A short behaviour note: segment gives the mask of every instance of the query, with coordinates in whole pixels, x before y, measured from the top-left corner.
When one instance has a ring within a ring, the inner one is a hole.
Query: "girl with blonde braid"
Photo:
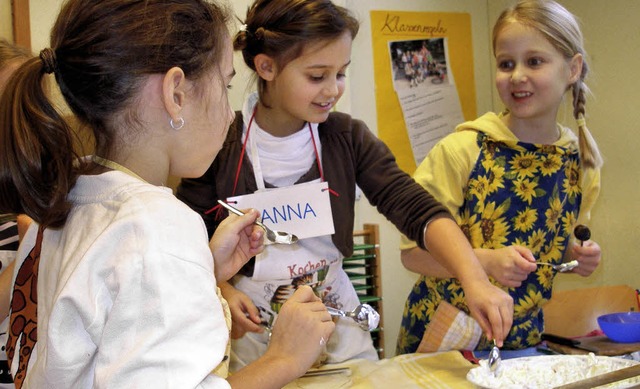
[[[556,264],[575,259],[580,265],[571,272],[584,276],[591,275],[601,260],[601,248],[592,240],[577,245],[572,239],[572,231],[577,224],[586,224],[599,191],[602,160],[598,149],[585,124],[585,79],[588,69],[581,31],[575,17],[557,2],[542,0],[523,0],[501,14],[493,28],[493,47],[497,64],[496,86],[506,110],[500,114],[488,113],[473,121],[464,123],[435,146],[418,168],[413,177],[450,210],[467,236],[484,268],[494,281],[514,298],[513,325],[503,345],[507,349],[521,349],[538,344],[544,328],[542,306],[551,297],[553,280],[557,272],[548,266],[537,266],[534,261]],[[448,345],[433,341],[438,335],[435,324],[442,311],[467,311],[464,294],[457,280],[441,266],[429,260],[430,254],[405,240],[401,257],[405,267],[422,275],[413,287],[406,304],[397,346],[397,353],[432,351],[434,343],[441,349]],[[574,114],[579,130],[578,137],[569,129],[557,123],[558,111],[565,95],[571,89],[573,96]],[[477,331],[464,348],[486,350],[492,342]]]

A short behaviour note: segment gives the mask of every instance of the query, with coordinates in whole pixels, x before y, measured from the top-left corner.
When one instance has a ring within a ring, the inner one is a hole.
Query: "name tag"
[[[247,195],[231,197],[226,200],[230,203],[240,209],[253,208],[261,212],[261,221],[271,229],[293,233],[300,239],[329,235],[335,232],[331,210],[328,186],[328,182],[318,182],[293,185],[289,187],[270,189]]]

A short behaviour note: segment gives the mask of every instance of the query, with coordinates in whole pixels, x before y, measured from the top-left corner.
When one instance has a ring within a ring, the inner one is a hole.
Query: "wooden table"
[[[335,374],[322,376],[304,377],[298,379],[284,387],[288,389],[298,388],[313,389],[342,388],[356,388],[360,389],[381,388],[452,388],[458,389],[475,388],[475,386],[465,379],[468,371],[476,366],[467,360],[457,351],[423,354],[407,354],[377,361],[372,361],[359,359],[340,364],[327,366],[323,368],[333,368],[346,367],[350,368],[350,373]]]
[[[475,385],[468,381],[466,377],[469,370],[477,366],[466,360],[458,350],[440,353],[424,354],[407,354],[377,361],[361,360],[352,360],[345,363],[325,366],[318,370],[342,368],[349,368],[348,372],[321,376],[302,377],[287,385],[285,389],[303,388],[308,389],[346,388],[367,389],[401,389],[410,388],[463,389],[470,388],[477,389]],[[640,375],[640,364],[629,368],[591,378],[584,381],[566,385],[561,388],[574,389],[584,389]]]

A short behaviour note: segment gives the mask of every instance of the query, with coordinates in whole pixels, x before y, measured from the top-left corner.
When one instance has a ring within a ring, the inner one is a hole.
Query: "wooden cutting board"
[[[595,355],[608,356],[615,356],[627,354],[638,351],[640,351],[640,343],[619,343],[611,341],[607,336],[596,336],[592,337],[585,337],[573,338],[579,341],[584,345],[599,350]],[[585,355],[589,353],[589,351],[565,345],[558,344],[550,341],[546,341],[547,346],[554,351],[564,354],[575,355]]]
[[[590,389],[596,387],[601,387],[602,385],[614,383],[633,377],[640,377],[640,364],[632,366],[607,373],[579,381],[557,387],[556,389]],[[639,388],[638,381],[634,380],[635,381],[625,383],[625,388]],[[633,386],[628,386],[627,384],[633,384]]]

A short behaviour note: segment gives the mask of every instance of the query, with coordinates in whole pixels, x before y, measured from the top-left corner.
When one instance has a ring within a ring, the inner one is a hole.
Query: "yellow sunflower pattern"
[[[485,248],[496,249],[516,244],[528,247],[538,260],[551,263],[561,263],[567,247],[568,239],[576,223],[581,201],[579,158],[578,151],[551,145],[539,145],[516,142],[493,141],[480,131],[478,138],[480,153],[467,183],[463,204],[456,216],[456,220],[474,248]],[[440,301],[445,300],[459,309],[468,313],[462,288],[455,279],[441,279],[421,276],[413,287],[405,306],[396,350],[398,354],[415,352]],[[547,266],[539,266],[519,288],[506,288],[514,300],[514,323],[505,343],[505,349],[518,349],[532,346],[540,342],[540,335],[543,330],[542,306],[551,296],[551,288],[556,271]],[[483,350],[490,348],[490,342],[483,337],[476,349]]]

